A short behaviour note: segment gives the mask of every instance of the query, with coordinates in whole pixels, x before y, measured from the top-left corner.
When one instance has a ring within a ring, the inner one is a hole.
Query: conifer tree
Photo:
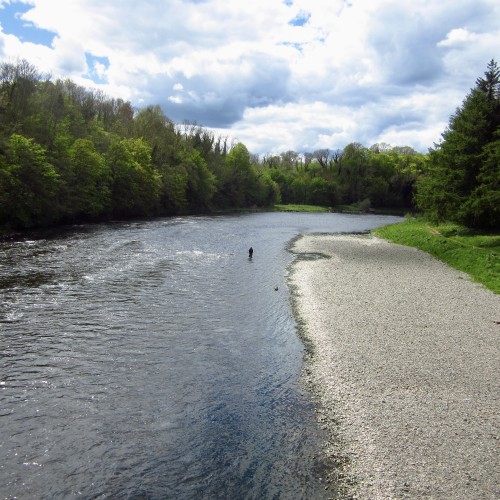
[[[500,224],[498,209],[493,205],[499,200],[498,181],[500,175],[495,144],[500,138],[500,70],[493,59],[489,64],[484,78],[476,79],[476,85],[467,96],[461,105],[451,117],[448,129],[442,135],[443,141],[430,150],[430,159],[428,172],[419,180],[417,187],[417,205],[434,219],[454,221],[471,227],[498,228]]]

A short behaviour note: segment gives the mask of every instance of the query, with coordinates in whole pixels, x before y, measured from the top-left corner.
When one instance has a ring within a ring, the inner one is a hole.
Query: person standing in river
[[[249,249],[249,258],[252,258],[253,254],[253,249],[251,246]]]

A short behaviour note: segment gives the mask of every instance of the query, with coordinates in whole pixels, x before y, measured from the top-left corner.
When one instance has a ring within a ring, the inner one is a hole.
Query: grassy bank
[[[296,204],[276,204],[273,208],[274,211],[287,212],[333,212],[337,213],[360,214],[366,213],[403,216],[407,211],[406,209],[398,208],[380,208],[363,210],[359,204],[347,205],[338,205],[330,207],[312,205]]]
[[[452,224],[433,225],[421,220],[411,219],[402,223],[387,226],[373,230],[374,234],[390,241],[403,245],[415,247],[429,253],[440,260],[453,267],[470,275],[473,280],[481,283],[495,293],[500,294],[500,235],[496,234],[472,232],[459,226]]]
[[[275,211],[288,212],[328,212],[329,208],[327,207],[311,205],[289,204],[277,204],[273,206]]]

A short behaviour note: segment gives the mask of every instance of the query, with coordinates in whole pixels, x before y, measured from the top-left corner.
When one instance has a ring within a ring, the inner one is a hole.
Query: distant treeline
[[[195,124],[173,124],[157,105],[135,111],[129,102],[107,97],[101,92],[80,87],[70,80],[52,80],[41,75],[35,67],[26,61],[0,64],[0,226],[7,228],[31,228],[55,224],[123,218],[193,213],[272,206],[280,202],[333,206],[354,204],[363,209],[382,207],[412,208],[415,199],[429,212],[437,216],[448,215],[452,208],[442,214],[432,205],[432,190],[440,183],[432,181],[438,159],[442,163],[442,145],[427,156],[408,147],[392,147],[386,144],[376,144],[369,148],[353,142],[340,150],[323,149],[308,153],[289,152],[261,158],[252,155],[242,143],[234,144]],[[483,178],[489,174],[482,171],[478,162],[475,167]],[[499,153],[493,144],[492,155]],[[415,187],[421,187],[415,198]]]
[[[341,150],[324,149],[300,155],[292,150],[277,156],[265,156],[261,162],[261,166],[279,186],[279,191],[283,203],[313,204],[333,207],[340,205],[355,205],[359,208],[366,210],[370,208],[390,207],[404,209],[413,209],[414,185],[420,173],[424,171],[426,163],[426,155],[419,153],[408,147],[392,147],[387,144],[376,144],[367,149],[358,143],[351,143]]]

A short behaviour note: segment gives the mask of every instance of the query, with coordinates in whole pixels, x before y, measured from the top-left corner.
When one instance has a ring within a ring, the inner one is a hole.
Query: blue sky
[[[53,38],[57,34],[37,27],[33,24],[23,20],[23,15],[32,8],[30,5],[19,2],[8,3],[0,2],[2,5],[2,10],[0,10],[0,22],[3,33],[15,35],[21,41],[44,45],[50,48]]]
[[[185,120],[198,123],[236,141],[242,141],[255,154],[342,148],[351,142],[359,142],[368,147],[378,141],[425,151],[440,139],[450,117],[494,57],[500,63],[500,3],[496,0],[235,0],[105,0],[0,0],[0,61],[11,61],[26,59],[53,78],[68,78],[85,87],[99,88],[109,96],[129,100],[137,108],[151,104],[160,104],[168,117],[179,123]]]

